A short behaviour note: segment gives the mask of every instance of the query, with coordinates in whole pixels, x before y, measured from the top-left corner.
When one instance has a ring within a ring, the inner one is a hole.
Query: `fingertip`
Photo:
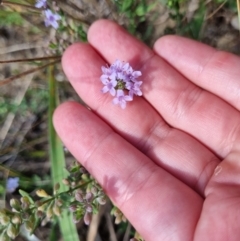
[[[116,28],[120,28],[120,26],[115,22],[111,20],[104,19],[100,19],[100,20],[95,21],[90,27],[88,31],[88,40],[90,43],[96,39],[97,37],[97,39],[102,36],[105,36],[107,34],[111,34],[112,30],[114,30]]]
[[[74,119],[73,115],[75,112],[78,107],[79,109],[80,104],[76,102],[72,101],[71,101],[60,104],[53,113],[53,124],[56,130],[60,137],[66,132],[65,129],[69,124],[71,121],[73,117]]]
[[[175,50],[181,46],[184,41],[187,41],[187,39],[179,36],[173,35],[166,35],[158,39],[155,43],[153,47],[154,51],[161,56],[162,55],[164,55],[164,53]]]
[[[207,45],[188,38],[175,35],[167,35],[158,39],[155,43],[153,48],[156,53],[168,62],[174,66],[175,64],[180,63],[184,63],[188,64],[187,61],[191,61],[191,59],[198,58],[205,60],[205,58],[212,54],[211,53],[215,52],[215,51],[212,47],[208,46]]]
[[[84,61],[85,58],[88,58],[90,51],[89,51],[91,48],[89,44],[85,43],[75,43],[73,44],[67,48],[63,55],[62,60],[62,66],[65,73],[70,79],[72,75],[73,76],[76,77],[77,73],[81,70],[81,65],[78,63]]]

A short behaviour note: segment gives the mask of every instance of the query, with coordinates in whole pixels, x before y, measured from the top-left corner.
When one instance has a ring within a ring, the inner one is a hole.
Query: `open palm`
[[[64,103],[55,111],[54,122],[57,132],[71,153],[87,168],[103,187],[108,195],[147,241],[207,241],[240,241],[240,235],[240,80],[240,58],[231,54],[218,51],[201,43],[175,36],[167,36],[158,40],[152,50],[130,35],[118,25],[108,20],[99,20],[92,25],[88,34],[89,44],[77,43],[68,48],[63,57],[63,68],[69,80],[79,95],[90,107],[91,111],[75,102]],[[142,85],[143,97],[136,97],[124,110],[112,104],[112,96],[101,92],[102,85],[100,81],[101,67],[116,60],[129,62],[134,69],[142,71]]]

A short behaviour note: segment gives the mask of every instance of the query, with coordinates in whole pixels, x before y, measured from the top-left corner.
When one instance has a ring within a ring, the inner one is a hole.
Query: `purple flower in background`
[[[102,67],[102,74],[100,78],[101,81],[104,86],[102,89],[102,93],[106,93],[109,92],[112,96],[116,96],[113,100],[113,104],[118,104],[124,109],[126,106],[127,101],[132,101],[134,95],[139,96],[143,95],[141,89],[142,81],[139,81],[136,79],[142,75],[141,71],[134,71],[130,64],[119,60],[117,60],[109,67]]]
[[[121,90],[117,90],[117,97],[113,99],[113,103],[116,105],[119,104],[123,110],[124,109],[126,108],[126,102],[128,101],[132,101],[133,99],[132,97],[128,95],[124,95],[124,91],[120,89]]]
[[[47,0],[37,0],[37,3],[35,5],[36,8],[46,8],[47,6]]]
[[[54,13],[49,9],[48,9],[44,11],[45,15],[45,25],[46,27],[50,26],[50,25],[56,29],[60,26],[59,25],[57,21],[61,19],[61,16],[58,14]]]
[[[12,177],[8,178],[6,185],[6,189],[8,193],[13,193],[19,186],[19,177]]]

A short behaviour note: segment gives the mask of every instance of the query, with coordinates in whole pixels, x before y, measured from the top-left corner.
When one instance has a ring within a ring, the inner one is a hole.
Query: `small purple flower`
[[[113,72],[114,71],[110,68],[107,68],[103,66],[102,65],[102,69],[101,67],[104,77],[105,76],[109,77]]]
[[[102,89],[102,93],[106,93],[108,92],[113,96],[117,95],[116,94],[116,90],[115,88],[117,84],[117,81],[115,79],[111,79],[111,77],[109,80],[105,79],[102,80],[102,82],[105,86]]]
[[[130,90],[129,91],[129,95],[133,97],[133,95],[141,96],[142,95],[142,91],[141,91],[140,87],[142,83],[142,81],[137,81],[133,82],[127,82],[126,85],[126,89]]]
[[[60,26],[59,25],[57,21],[61,19],[61,16],[58,14],[54,13],[49,9],[48,9],[44,11],[45,15],[45,25],[46,27],[50,26],[50,25],[56,29]]]
[[[7,179],[6,188],[7,192],[9,193],[13,193],[19,186],[19,177],[11,177]]]
[[[109,67],[117,73],[126,72],[130,66],[129,63],[125,63],[120,61],[121,60],[117,60],[111,65],[113,66]]]
[[[103,84],[105,84],[105,81],[110,81],[112,79],[116,79],[115,77],[116,73],[115,73],[110,69],[103,67],[102,68],[103,73],[100,78]]]
[[[132,71],[131,75],[131,79],[135,79],[141,76],[143,74],[139,71]]]
[[[132,101],[133,99],[132,97],[128,95],[124,95],[124,91],[120,89],[121,90],[117,90],[117,97],[113,99],[113,104],[117,105],[118,104],[120,105],[122,109],[125,109],[126,107],[126,102],[128,101]]]
[[[47,6],[47,0],[37,0],[37,3],[35,5],[36,8],[46,8]]]
[[[102,73],[103,73],[100,78],[100,79],[104,86],[102,89],[102,93],[106,93],[108,92],[113,96],[117,95],[113,100],[113,104],[118,104],[124,109],[126,106],[127,101],[132,101],[134,95],[138,96],[142,96],[141,86],[143,81],[139,81],[136,79],[142,75],[141,71],[134,71],[130,65],[131,64],[127,63],[117,60],[109,67],[102,67]],[[124,93],[128,92],[128,94]]]

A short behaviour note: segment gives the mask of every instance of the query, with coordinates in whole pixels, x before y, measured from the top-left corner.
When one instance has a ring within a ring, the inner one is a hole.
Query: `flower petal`
[[[112,96],[115,96],[116,95],[116,91],[115,88],[111,88],[109,91]]]

